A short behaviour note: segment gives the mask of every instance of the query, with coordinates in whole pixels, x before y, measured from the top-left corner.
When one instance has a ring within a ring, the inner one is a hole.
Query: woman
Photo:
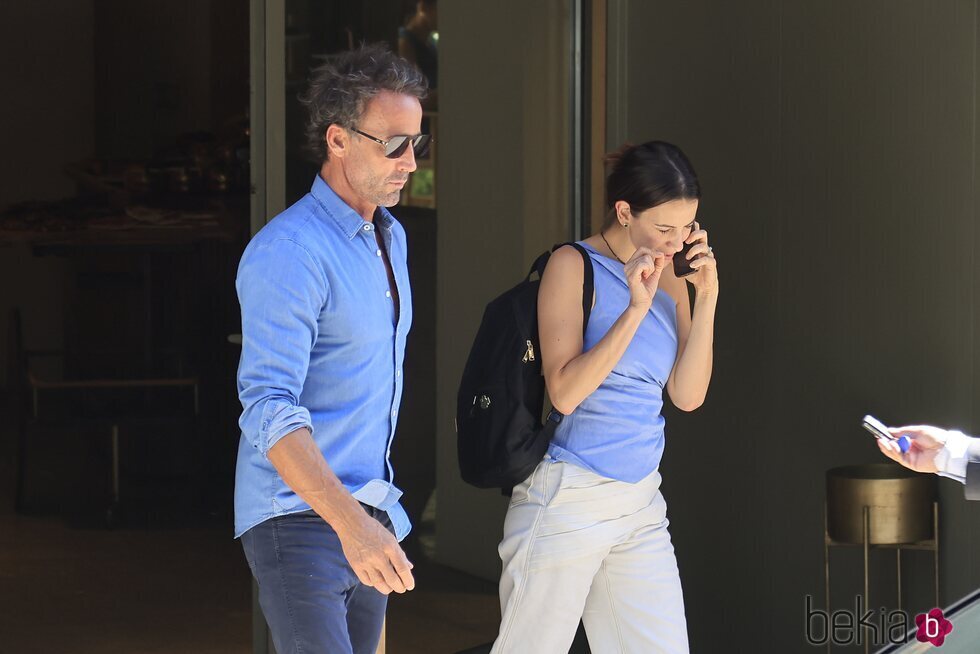
[[[500,589],[503,622],[492,653],[567,653],[581,617],[593,652],[670,653],[689,651],[682,594],[658,472],[664,445],[662,394],[665,387],[674,405],[688,412],[703,404],[711,376],[714,314],[718,296],[717,266],[706,233],[695,220],[701,189],[690,162],[675,145],[655,141],[626,147],[614,156],[605,194],[609,211],[603,230],[581,242],[590,255],[594,272],[593,307],[583,342],[582,325],[583,259],[570,245],[554,252],[540,284],[538,308],[542,368],[552,405],[564,415],[547,454],[528,479],[514,489],[499,550],[503,565]],[[694,244],[687,255],[695,272],[679,279],[671,264],[686,242]],[[695,288],[693,313],[686,284]]]

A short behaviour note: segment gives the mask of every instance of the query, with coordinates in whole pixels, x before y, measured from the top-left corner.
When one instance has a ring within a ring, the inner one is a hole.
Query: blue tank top
[[[558,425],[548,452],[556,460],[569,462],[606,477],[631,483],[640,481],[659,467],[664,447],[663,390],[675,361],[678,347],[675,302],[665,290],[658,289],[650,309],[620,360],[600,386]],[[588,244],[580,243],[589,253],[594,267],[595,302],[585,334],[583,351],[589,351],[606,334],[628,305],[630,297],[623,264],[603,256]]]

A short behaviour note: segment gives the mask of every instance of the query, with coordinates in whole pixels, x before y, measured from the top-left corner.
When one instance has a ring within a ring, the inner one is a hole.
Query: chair
[[[125,425],[137,425],[143,422],[165,420],[174,417],[170,406],[154,416],[145,410],[152,402],[135,402],[126,394],[143,393],[145,400],[167,390],[187,390],[193,397],[193,421],[199,414],[199,381],[196,376],[170,377],[78,379],[39,370],[38,360],[64,360],[65,352],[61,350],[30,350],[25,347],[20,311],[15,308],[10,313],[8,333],[11,395],[17,416],[19,443],[15,505],[20,513],[30,509],[29,482],[32,473],[30,452],[36,444],[33,437],[47,429],[75,432],[93,432],[106,434],[111,452],[111,495],[105,511],[105,523],[111,527],[117,522],[121,498],[120,477],[120,430]],[[61,488],[61,493],[72,493],[72,488]]]

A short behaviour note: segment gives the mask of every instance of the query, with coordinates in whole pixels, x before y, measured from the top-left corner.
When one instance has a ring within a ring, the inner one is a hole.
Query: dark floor
[[[40,517],[19,515],[12,508],[13,457],[5,446],[0,466],[0,650],[0,654],[49,654],[53,653],[146,654],[182,652],[208,654],[247,654],[251,652],[251,592],[249,572],[238,543],[232,539],[229,517],[203,516],[181,522],[167,512],[143,512],[130,500],[131,509],[119,527],[108,529],[97,526],[73,527],[61,516]],[[425,561],[416,555],[417,590],[391,599],[388,615],[387,654],[434,654],[455,652],[493,639],[500,615],[494,585]],[[0,438],[0,445],[7,446],[10,438]]]

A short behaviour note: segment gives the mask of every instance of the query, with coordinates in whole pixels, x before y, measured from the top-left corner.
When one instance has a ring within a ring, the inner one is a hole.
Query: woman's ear
[[[628,227],[631,218],[630,205],[626,202],[621,200],[616,202],[614,206],[617,220],[621,226]]]

